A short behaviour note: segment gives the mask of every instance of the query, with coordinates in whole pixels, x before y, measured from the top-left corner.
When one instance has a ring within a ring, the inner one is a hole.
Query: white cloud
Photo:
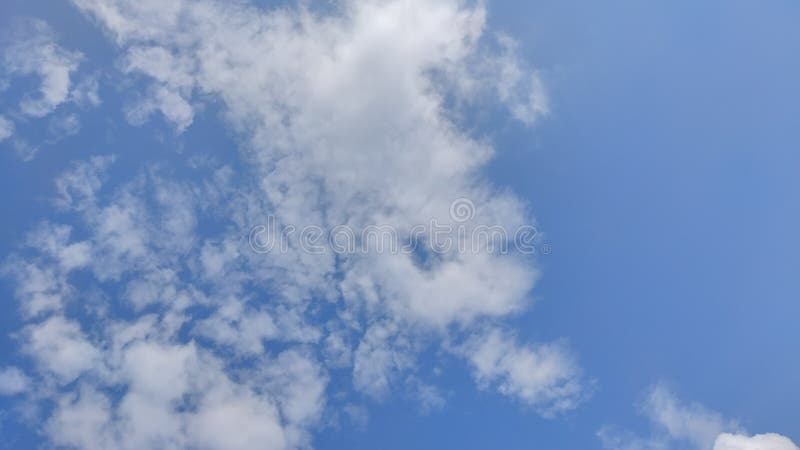
[[[509,36],[501,35],[499,40],[502,50],[501,54],[496,60],[496,72],[499,76],[496,87],[500,100],[507,105],[515,118],[524,123],[531,124],[541,117],[549,115],[549,99],[543,82],[537,73],[528,73],[520,67],[520,61],[516,54],[517,43]]]
[[[83,385],[75,392],[62,395],[58,398],[56,410],[45,426],[45,430],[55,444],[70,447],[88,450],[96,450],[114,448],[113,444],[114,440],[113,434],[107,429],[107,425],[111,418],[111,408],[110,401],[105,396],[88,386]]]
[[[610,426],[604,426],[597,432],[597,436],[600,440],[603,448],[607,450],[669,450],[669,446],[668,441],[654,437],[645,438],[637,436],[633,433]]]
[[[10,145],[20,159],[26,162],[34,159],[43,147],[53,145],[70,136],[77,134],[80,129],[80,120],[76,114],[61,112],[65,104],[72,103],[82,107],[96,106],[100,104],[97,76],[83,76],[75,86],[74,79],[84,57],[81,52],[67,50],[58,44],[56,35],[47,23],[37,19],[14,19],[3,33],[0,48],[0,91],[4,90],[15,78],[32,77],[38,78],[38,93],[26,92],[19,103],[18,112],[13,113],[17,124],[24,124],[32,118],[43,118],[58,111],[57,115],[49,120],[45,138],[22,137],[18,129]],[[15,123],[0,115],[0,141],[10,138],[15,132]]]
[[[188,422],[188,433],[195,448],[213,450],[248,450],[256,448],[277,449],[297,448],[296,443],[291,442],[281,425],[277,410],[273,405],[260,401],[244,389],[229,384],[222,387],[213,387],[200,404],[197,412]]]
[[[493,98],[508,109],[513,118],[527,125],[532,125],[550,113],[550,103],[548,93],[539,73],[527,67],[517,54],[519,45],[512,37],[499,32],[492,39],[492,47],[472,55],[466,64],[445,66],[442,74],[447,82],[451,83],[459,101],[469,104],[486,97]]]
[[[39,147],[30,143],[26,140],[22,138],[17,138],[13,140],[12,146],[14,151],[21,160],[25,162],[31,161],[38,153],[40,149]]]
[[[159,343],[144,341],[137,341],[124,349],[120,371],[121,380],[128,386],[128,391],[119,404],[118,413],[121,417],[120,427],[130,429],[123,444],[128,448],[176,448],[185,446],[182,431],[184,425],[182,416],[175,411],[182,397],[192,392],[191,387],[192,379],[197,376],[193,371],[199,363],[196,348],[192,345],[164,345]]]
[[[574,409],[582,399],[584,389],[581,383],[579,370],[568,353],[560,346],[551,344],[532,346],[519,345],[515,339],[498,330],[491,330],[486,333],[477,335],[460,350],[471,362],[477,382],[484,386],[496,385],[498,390],[503,394],[517,398],[524,403],[536,408],[547,416]]]
[[[627,431],[608,426],[603,426],[597,434],[606,450],[668,450],[676,448],[689,448],[700,450],[794,450],[798,449],[788,438],[775,434],[758,435],[751,437],[744,434],[737,422],[725,419],[722,415],[699,404],[683,402],[661,383],[651,389],[641,408],[641,412],[650,419],[655,428],[653,437],[641,437]]]
[[[100,369],[101,356],[100,352],[85,336],[77,323],[58,316],[54,316],[41,323],[27,326],[23,331],[24,340],[23,351],[33,357],[44,372],[55,375],[62,384],[70,383],[82,374],[92,370]]]
[[[70,243],[72,231],[71,227],[67,225],[56,225],[45,222],[28,235],[27,241],[27,245],[38,249],[43,253],[48,255],[56,260],[61,271],[68,272],[72,270],[86,266],[90,262],[91,254],[91,248],[88,242],[74,242]]]
[[[751,436],[728,434],[722,434],[716,439],[713,450],[797,450],[798,448],[792,441],[785,437],[775,434],[764,434]]]
[[[737,423],[725,420],[719,413],[711,411],[699,404],[693,403],[684,403],[678,400],[673,393],[663,385],[657,385],[650,392],[643,406],[644,413],[654,423],[661,427],[674,439],[688,441],[696,448],[703,449],[710,448],[718,435],[725,431],[736,431],[740,429]]]
[[[133,125],[142,125],[147,121],[153,112],[160,111],[166,119],[174,125],[178,133],[182,133],[193,122],[194,112],[192,106],[179,94],[162,86],[158,86],[150,89],[145,97],[132,105],[126,110],[126,119]]]
[[[43,117],[51,113],[69,98],[71,83],[71,74],[76,71],[83,57],[81,53],[68,51],[57,45],[52,31],[47,24],[39,20],[26,20],[17,22],[10,37],[11,43],[1,51],[4,69],[11,75],[37,75],[41,81],[38,97],[26,97],[20,104],[20,109],[23,114],[33,117]]]
[[[48,126],[48,131],[49,137],[48,142],[52,144],[56,143],[68,137],[76,135],[80,131],[81,125],[79,117],[75,114],[58,115],[51,119]]]
[[[378,323],[369,327],[354,352],[353,379],[356,388],[376,398],[380,398],[387,395],[399,372],[412,366],[413,360],[412,356],[414,351],[411,343],[407,337],[398,332],[396,323]]]
[[[0,369],[0,395],[5,395],[7,396],[22,393],[28,390],[31,381],[16,367],[8,367],[6,368]]]
[[[16,284],[15,295],[20,304],[20,309],[24,317],[31,318],[47,312],[60,310],[63,306],[64,299],[70,293],[70,288],[63,277],[55,267],[43,266],[38,263],[12,259],[4,266],[4,272],[14,277]]]
[[[249,382],[235,382],[225,373],[219,360],[193,344],[169,344],[159,342],[159,338],[150,334],[152,321],[137,329],[117,330],[116,338],[121,339],[113,352],[105,353],[110,370],[99,375],[101,383],[110,386],[125,385],[126,389],[117,403],[112,403],[108,394],[84,381],[75,391],[58,396],[56,410],[47,422],[46,431],[54,443],[85,449],[195,448],[202,449],[284,449],[305,447],[308,443],[307,428],[318,419],[327,381],[315,363],[295,351],[285,352],[272,361],[264,361],[264,370],[257,369],[248,375]]]
[[[95,204],[95,195],[102,185],[105,172],[115,158],[114,156],[94,156],[87,161],[74,164],[71,170],[67,171],[56,179],[55,183],[57,194],[56,205],[65,209],[85,210]]]
[[[213,340],[216,344],[231,347],[244,355],[256,355],[264,352],[264,341],[279,341],[297,343],[312,343],[318,341],[321,333],[315,328],[304,323],[304,319],[297,311],[279,308],[271,311],[267,308],[257,309],[245,306],[243,301],[234,297],[229,297],[219,302],[217,311],[208,318],[197,321],[194,330],[196,334]]]
[[[258,376],[269,390],[274,393],[276,401],[280,408],[282,418],[292,427],[286,432],[295,435],[294,440],[301,440],[304,426],[316,423],[319,419],[325,403],[325,391],[328,380],[321,367],[311,355],[297,350],[289,350],[279,354],[276,358],[265,360]]]
[[[444,408],[446,404],[446,400],[443,393],[435,386],[427,383],[414,376],[410,376],[406,381],[416,402],[418,403],[420,414],[427,415]]]
[[[82,107],[94,107],[99,106],[102,102],[99,93],[99,81],[97,75],[91,75],[85,77],[78,82],[71,91],[69,100]]]
[[[351,340],[351,335],[344,330],[338,329],[330,332],[325,338],[323,351],[326,365],[332,368],[342,368],[349,367],[352,363],[353,356]]]
[[[196,71],[194,59],[187,56],[174,55],[168,50],[162,47],[135,46],[128,51],[122,69],[127,73],[140,73],[158,81],[152,85],[140,100],[128,108],[126,115],[129,122],[135,125],[139,125],[145,122],[153,112],[160,111],[165,118],[175,126],[177,132],[181,133],[193,122],[194,114],[194,108],[187,100],[191,95],[195,84],[194,75]]]
[[[1,142],[10,137],[14,134],[14,124],[4,116],[0,115],[0,142]]]

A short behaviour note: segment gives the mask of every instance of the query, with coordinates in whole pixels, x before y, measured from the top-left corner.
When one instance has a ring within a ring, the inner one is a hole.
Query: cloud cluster
[[[518,119],[529,124],[548,111],[540,79],[517,59],[508,38],[488,46],[483,7],[455,0],[352,0],[324,13],[302,7],[262,10],[239,2],[74,0],[77,7],[98,22],[120,47],[120,68],[129,77],[142,77],[150,86],[127,111],[127,120],[139,124],[158,112],[181,133],[189,128],[205,102],[220,102],[225,121],[239,139],[243,169],[211,164],[183,179],[163,167],[148,167],[133,179],[113,187],[107,184],[114,157],[97,157],[77,164],[56,181],[57,205],[69,222],[45,222],[31,232],[24,249],[7,263],[5,271],[16,280],[20,312],[28,323],[19,335],[22,350],[36,367],[24,389],[30,399],[53,402],[43,430],[55,444],[80,448],[298,448],[310,446],[313,430],[336,419],[328,384],[332,376],[348,378],[355,398],[384,398],[399,389],[411,392],[424,412],[442,408],[444,399],[419,366],[419,355],[430,347],[469,362],[479,386],[492,387],[549,417],[576,407],[585,394],[580,370],[565,345],[522,343],[502,326],[502,318],[525,311],[538,272],[527,256],[492,252],[395,254],[374,251],[350,255],[310,255],[290,240],[289,251],[258,255],[245,244],[249,229],[269,216],[290,226],[346,224],[356,231],[373,224],[390,224],[404,235],[418,223],[453,223],[449,207],[456,198],[468,198],[476,205],[476,222],[515,228],[532,221],[522,201],[482,179],[479,172],[494,150],[458,125],[446,99],[456,94],[462,102],[484,101],[490,93]],[[349,400],[337,410],[362,411]]]
[[[746,435],[738,423],[724,419],[722,415],[699,404],[682,402],[664,384],[658,384],[651,389],[641,407],[641,411],[655,427],[653,437],[640,437],[629,432],[608,426],[601,428],[597,434],[606,450],[669,450],[675,448],[690,448],[698,450],[798,450],[796,446],[787,438],[776,434],[769,434],[750,436]]]
[[[7,76],[21,76],[36,75],[40,80],[39,93],[37,97],[25,97],[19,105],[20,111],[25,115],[38,118],[43,117],[53,112],[57,107],[68,99],[70,93],[72,73],[76,71],[83,57],[81,53],[66,50],[56,44],[52,30],[45,22],[38,20],[25,20],[17,23],[13,32],[7,38],[11,42],[3,48],[2,55],[3,67]]]
[[[54,401],[54,410],[44,419],[47,436],[57,445],[89,449],[185,448],[234,449],[305,447],[309,442],[308,428],[317,422],[325,404],[326,373],[309,345],[296,345],[282,351],[267,353],[257,336],[248,341],[250,331],[263,338],[292,339],[281,330],[281,325],[297,334],[304,330],[287,323],[290,315],[266,304],[249,331],[237,331],[230,340],[207,333],[204,324],[216,321],[218,327],[226,324],[220,316],[227,314],[243,320],[245,312],[231,312],[229,308],[246,304],[250,296],[224,278],[207,275],[201,251],[184,265],[183,254],[190,253],[201,192],[149,172],[110,193],[110,199],[101,199],[102,186],[113,157],[97,157],[79,164],[57,180],[57,207],[79,219],[75,226],[45,222],[31,232],[26,242],[29,256],[18,255],[6,264],[6,271],[16,279],[21,312],[30,322],[19,334],[21,350],[37,368],[28,378],[12,370],[3,375],[4,393],[28,394],[28,399]],[[229,348],[239,348],[250,364],[229,355]],[[93,280],[77,286],[71,278],[82,275]],[[83,239],[73,237],[80,229]],[[269,325],[257,319],[273,320]]]
[[[80,106],[96,106],[100,103],[97,78],[85,75],[77,84],[74,79],[80,65],[85,58],[81,52],[68,50],[60,46],[53,31],[47,23],[36,19],[16,19],[3,34],[0,44],[0,60],[2,67],[0,75],[4,79],[34,77],[38,79],[38,94],[25,93],[19,102],[17,110],[11,114],[19,124],[50,116],[62,105],[70,103]],[[0,142],[13,137],[12,147],[23,161],[28,161],[34,158],[42,144],[52,145],[78,132],[80,128],[80,120],[75,113],[59,115],[49,120],[47,141],[32,143],[23,137],[14,135],[17,128],[11,120],[4,116],[0,116]]]

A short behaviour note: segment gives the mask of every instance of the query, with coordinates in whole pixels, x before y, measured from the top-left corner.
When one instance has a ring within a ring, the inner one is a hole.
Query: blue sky
[[[0,143],[3,226],[0,231],[4,309],[0,324],[0,448],[412,448],[793,450],[800,441],[800,362],[797,358],[800,230],[798,155],[800,5],[787,1],[633,2],[533,1],[529,2],[387,1],[311,2],[305,14],[291,3],[140,2],[140,9],[117,0],[10,1],[0,6],[3,60],[0,116],[14,125]],[[536,255],[444,254],[421,265],[402,255],[310,255],[296,248],[285,254],[259,254],[247,245],[249,230],[272,216],[285,225],[391,225],[402,231],[427,219],[454,220],[448,209],[456,198],[470,199],[476,223],[512,228],[531,223],[540,231]],[[42,73],[67,73],[67,86],[42,83]],[[47,275],[31,277],[30,266]]]

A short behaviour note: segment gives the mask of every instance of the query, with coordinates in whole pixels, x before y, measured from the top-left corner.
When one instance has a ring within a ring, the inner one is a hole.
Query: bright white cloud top
[[[770,434],[755,435],[751,437],[742,435],[722,434],[715,440],[714,450],[796,450],[799,448],[787,438],[779,435],[770,433]]]

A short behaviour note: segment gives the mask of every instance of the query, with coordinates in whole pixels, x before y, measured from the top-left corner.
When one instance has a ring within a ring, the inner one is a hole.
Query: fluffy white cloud
[[[26,97],[19,105],[22,113],[32,117],[42,117],[48,115],[69,98],[71,83],[71,74],[76,71],[83,57],[81,53],[66,50],[56,44],[53,32],[47,24],[38,20],[25,20],[16,24],[10,39],[11,44],[2,50],[3,68],[11,75],[37,75],[41,81],[38,97]]]
[[[795,450],[798,448],[787,438],[776,434],[764,434],[750,437],[744,434],[741,428],[736,422],[724,419],[722,415],[699,404],[682,402],[662,383],[652,388],[642,406],[641,412],[648,417],[655,427],[654,436],[644,438],[614,427],[606,426],[599,430],[598,435],[605,449],[612,450],[669,450],[675,448],[690,448],[700,450]]]
[[[15,395],[26,391],[30,384],[30,380],[17,367],[9,367],[0,369],[0,395]]]
[[[474,374],[479,384],[486,386],[496,384],[499,391],[506,395],[518,398],[523,402],[538,409],[546,416],[573,409],[582,399],[584,391],[580,378],[580,371],[564,349],[555,344],[537,345],[520,345],[514,338],[496,330],[490,330],[488,333],[477,335],[460,350],[468,357],[474,369]]]
[[[326,401],[325,392],[328,380],[321,367],[312,355],[308,351],[294,350],[290,350],[280,353],[276,358],[264,360],[256,379],[264,385],[269,391],[274,393],[274,397],[284,420],[288,425],[286,432],[293,441],[300,441],[303,437],[304,427],[315,423],[319,420]]]
[[[785,437],[775,434],[764,434],[751,436],[728,434],[722,434],[716,439],[713,450],[797,450],[798,448],[792,441]]]
[[[4,266],[4,272],[14,277],[16,282],[15,294],[20,304],[20,310],[26,318],[34,317],[45,312],[58,310],[62,308],[64,299],[70,290],[67,284],[54,267],[42,267],[35,263],[12,259]]]
[[[99,106],[102,102],[99,93],[99,81],[97,75],[89,75],[80,80],[71,90],[69,100],[82,107],[94,107]]]
[[[318,372],[303,365],[302,356],[278,377],[299,376],[299,381],[274,400],[263,389],[233,382],[224,372],[216,358],[199,350],[193,345],[172,345],[158,343],[149,338],[143,341],[137,338],[127,348],[123,348],[119,364],[111,373],[109,380],[124,383],[127,389],[118,404],[114,405],[107,394],[83,383],[76,392],[60,395],[55,411],[48,421],[46,430],[56,444],[85,449],[193,448],[204,449],[282,449],[304,447],[308,439],[302,426],[310,419],[309,410],[316,415],[320,390]],[[287,416],[282,418],[276,402],[284,402]],[[277,363],[291,363],[294,357],[289,357]],[[268,375],[259,381],[276,382]]]
[[[179,94],[162,86],[151,88],[147,95],[129,107],[126,112],[126,117],[129,123],[136,125],[141,125],[145,123],[154,111],[160,111],[167,120],[174,124],[178,133],[181,133],[193,122],[194,112],[191,105]]]
[[[95,156],[84,162],[74,164],[72,168],[57,178],[55,182],[57,195],[55,202],[60,208],[67,209],[84,210],[94,205],[96,192],[101,188],[105,171],[114,160],[114,156]]]
[[[54,316],[42,323],[30,325],[23,330],[24,340],[23,351],[32,356],[45,373],[55,375],[60,382],[64,384],[74,381],[77,377],[86,372],[97,369],[102,369],[101,363],[100,352],[86,337],[77,323],[66,319],[60,316]]]
[[[194,109],[187,99],[191,96],[195,84],[194,75],[196,71],[194,58],[182,55],[174,55],[164,47],[135,46],[128,50],[124,63],[123,68],[126,73],[140,73],[158,81],[153,83],[142,98],[128,108],[126,115],[129,122],[135,125],[140,125],[147,121],[153,112],[158,111],[170,122],[175,126],[177,132],[181,134],[194,120]]]
[[[56,445],[91,450],[114,448],[114,437],[111,431],[106,427],[111,417],[111,403],[109,399],[91,387],[82,385],[80,389],[74,392],[61,395],[57,400],[56,410],[45,426],[45,430]]]
[[[414,352],[413,343],[409,338],[398,330],[397,324],[388,322],[374,324],[367,329],[355,351],[353,365],[353,380],[357,389],[377,398],[385,397],[396,380],[397,374],[412,366],[413,360],[412,356]]]

